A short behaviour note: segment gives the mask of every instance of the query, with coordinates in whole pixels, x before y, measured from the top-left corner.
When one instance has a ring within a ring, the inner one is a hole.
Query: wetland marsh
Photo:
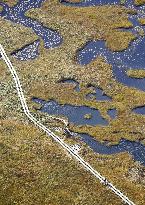
[[[103,1],[92,0],[82,2],[49,0],[28,1],[24,0],[16,1],[2,0],[0,4],[2,8],[0,12],[0,39],[10,57],[13,64],[19,74],[27,100],[32,112],[52,129],[60,127],[65,128],[56,120],[50,120],[48,115],[60,116],[68,120],[68,128],[73,133],[77,133],[77,137],[63,139],[69,144],[80,144],[81,148],[80,154],[133,200],[137,204],[142,205],[144,201],[144,173],[145,155],[144,151],[145,141],[145,118],[144,114],[145,96],[145,80],[143,72],[145,68],[144,60],[145,54],[144,45],[145,41],[144,32],[144,1],[126,1],[121,5],[119,0]],[[20,204],[41,204],[52,204],[56,205],[67,204],[98,204],[103,205],[124,204],[107,190],[107,197],[103,194],[106,190],[102,185],[93,183],[93,179],[84,172],[61,150],[57,149],[57,145],[32,126],[25,118],[16,98],[15,88],[10,80],[10,76],[4,64],[0,58],[1,82],[2,91],[1,110],[1,141],[3,165],[2,196],[2,204],[6,205],[15,201]],[[55,189],[56,196],[49,192]],[[81,179],[77,192],[75,188]],[[35,197],[29,198],[33,196],[40,195],[39,199]],[[64,133],[60,133],[61,137],[64,138]],[[21,186],[22,192],[18,191]],[[100,191],[95,191],[94,187]]]

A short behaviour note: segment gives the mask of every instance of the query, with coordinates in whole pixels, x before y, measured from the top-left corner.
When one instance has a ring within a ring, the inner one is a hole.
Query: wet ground
[[[103,119],[98,111],[99,110],[92,109],[88,107],[84,106],[76,107],[78,106],[66,105],[59,105],[57,102],[53,101],[45,102],[44,100],[35,98],[34,97],[33,101],[42,105],[41,109],[39,110],[42,112],[48,113],[50,115],[64,116],[68,118],[69,122],[72,123],[76,124],[77,126],[86,124],[89,125],[100,125],[104,126],[108,125],[107,121]],[[106,144],[108,143],[101,143],[92,137],[87,134],[78,134],[82,137],[80,139],[84,142],[91,148],[92,148],[94,152],[101,154],[107,154],[109,155],[127,151],[129,153],[133,156],[134,160],[136,160],[145,165],[145,146],[143,145],[139,142],[132,142],[128,140],[123,139],[116,145],[112,145],[110,146]],[[113,120],[116,116],[116,111],[117,110],[113,109],[108,111]],[[87,114],[91,115],[89,119],[85,119],[85,117],[86,113]]]
[[[77,54],[77,62],[81,65],[87,65],[97,57],[102,56],[105,58],[106,62],[112,65],[114,78],[119,82],[128,86],[136,88],[145,91],[145,79],[140,79],[132,78],[127,75],[127,69],[145,69],[144,58],[145,60],[145,38],[139,35],[138,28],[145,30],[144,26],[141,26],[138,21],[138,18],[144,18],[144,6],[138,7],[133,5],[132,1],[126,1],[125,5],[129,8],[133,8],[137,10],[138,14],[133,16],[130,15],[130,20],[134,26],[131,30],[136,36],[136,40],[133,41],[127,50],[120,52],[113,52],[106,47],[105,41],[97,41],[93,40],[88,42],[81,48],[79,50]],[[2,13],[1,11],[0,16],[15,23],[23,25],[32,29],[38,36],[38,40],[31,44],[27,45],[19,50],[13,52],[12,55],[19,60],[29,60],[37,58],[39,54],[38,50],[40,42],[40,37],[44,42],[44,47],[48,49],[59,46],[63,41],[63,37],[59,33],[50,28],[47,28],[37,21],[26,16],[25,17],[25,12],[32,8],[36,8],[40,7],[44,0],[38,0],[36,1],[33,0],[29,1],[19,1],[15,6],[11,7],[4,3],[0,3],[3,8]],[[55,101],[51,101],[46,103],[45,103],[41,110],[42,112],[46,112],[53,115],[63,115],[68,118],[69,122],[73,123],[76,125],[85,125],[85,124],[94,126],[99,125],[105,126],[108,125],[108,121],[103,118],[98,110],[83,106],[61,105]],[[103,145],[92,139],[93,138],[87,134],[82,135],[82,140],[86,142],[93,150],[99,153],[110,154],[126,151],[133,155],[135,160],[139,160],[140,162],[145,163],[145,159],[144,146],[137,142],[131,142],[126,140],[122,140],[117,146],[111,146]],[[83,1],[80,3],[69,3],[66,1],[60,1],[67,6],[84,6],[82,7],[110,4],[119,4],[120,1],[109,1],[105,0],[99,1],[92,0],[88,1]],[[88,100],[92,97],[95,97],[99,101],[111,101],[112,99],[104,93],[102,89],[94,87],[95,93],[88,94],[86,97]],[[72,79],[65,79],[61,83],[72,83],[75,85],[75,89],[78,93],[80,89],[78,82]],[[115,108],[108,110],[108,114],[113,120],[117,116],[117,112]],[[139,114],[144,114],[144,107],[135,109],[133,110]]]

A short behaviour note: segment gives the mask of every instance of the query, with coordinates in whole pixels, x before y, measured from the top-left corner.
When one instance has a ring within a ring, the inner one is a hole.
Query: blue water
[[[92,87],[95,92],[87,94],[86,97],[88,100],[92,98],[92,96],[96,98],[97,101],[106,101],[104,100],[109,101],[113,99],[111,97],[106,95],[101,88],[94,87],[93,85],[89,85],[88,87]],[[77,80],[71,79],[68,78],[68,79],[59,80],[59,83],[73,84],[74,85],[74,89],[76,92],[80,92],[80,87],[79,82],[75,81]]]
[[[90,93],[86,95],[86,97],[88,100],[92,99],[96,99],[96,101],[110,101],[113,99],[111,97],[105,94],[101,88],[98,88],[93,86],[93,87],[95,91],[95,93]]]
[[[46,104],[46,101],[42,99],[39,99],[35,97],[34,98],[33,96],[32,101],[39,104],[43,106]]]
[[[140,114],[145,115],[145,106],[140,106],[142,107],[137,107],[133,109],[133,112],[137,113],[135,114]]]
[[[65,116],[68,118],[69,122],[74,124],[75,125],[90,125],[94,126],[97,125],[101,125],[105,126],[108,125],[108,121],[103,118],[102,117],[100,113],[97,109],[95,109],[85,106],[76,106],[65,104],[66,105],[61,105],[59,104],[55,101],[52,100],[45,103],[39,111],[46,112],[51,115],[56,115]],[[92,115],[90,119],[85,119],[85,115],[88,114]],[[34,102],[38,103],[39,100],[35,98],[36,99],[33,99]],[[40,102],[39,102],[40,104],[42,103]]]
[[[17,59],[23,61],[32,60],[38,57],[39,55],[39,49],[40,41],[39,39],[30,44],[26,45],[20,49],[16,50],[10,54],[13,56]]]
[[[114,107],[114,109],[109,109],[107,112],[108,115],[113,119],[115,119],[117,116],[117,111]]]
[[[25,17],[25,12],[33,8],[39,8],[45,0],[19,0],[17,4],[14,6],[13,7],[9,7],[6,3],[0,2],[0,4],[3,8],[2,12],[0,13],[0,17],[2,17],[15,23],[20,24],[27,27],[31,28],[39,37],[43,39],[45,48],[53,48],[60,45],[62,42],[62,37],[58,32],[44,26],[39,22],[33,19],[26,16]]]
[[[59,0],[60,3],[66,6],[79,7],[85,7],[94,6],[109,5],[121,5],[121,0],[80,0],[80,2],[73,2],[65,0]],[[143,10],[144,6],[135,6],[134,1],[135,0],[126,0],[123,4],[123,6],[130,7],[128,8],[138,9],[142,8]]]
[[[123,152],[127,152],[131,154],[133,157],[135,161],[139,161],[141,164],[145,165],[145,146],[139,142],[133,142],[123,139],[119,140],[121,141],[116,145],[112,145],[110,146],[105,143],[101,143],[94,139],[90,136],[86,134],[80,134],[81,138],[80,139],[88,145],[93,151],[97,153],[102,154],[110,155]]]
[[[72,79],[62,79],[64,80],[60,80],[59,83],[63,83],[72,84],[74,85],[74,89],[76,92],[80,92],[80,88],[79,84],[76,80]]]
[[[67,116],[69,120],[69,122],[71,122],[78,125],[83,125],[87,124],[92,125],[100,124],[105,125],[109,124],[105,121],[104,121],[100,115],[97,110],[89,108],[85,106],[81,106],[63,105],[59,105],[57,102],[53,101],[46,102],[46,101],[37,98],[33,98],[33,101],[42,105],[40,111],[45,112],[51,115],[60,115]],[[109,146],[106,142],[104,143],[99,142],[92,137],[87,134],[80,134],[79,132],[80,140],[86,143],[93,151],[97,153],[102,154],[110,155],[123,152],[127,152],[131,154],[135,160],[145,165],[145,146],[143,145],[139,142],[133,142],[123,139],[116,145],[113,145]],[[110,109],[108,115],[110,112],[110,116],[113,120],[116,117],[117,113],[116,109]],[[84,119],[84,115],[89,113],[93,114],[91,119]]]

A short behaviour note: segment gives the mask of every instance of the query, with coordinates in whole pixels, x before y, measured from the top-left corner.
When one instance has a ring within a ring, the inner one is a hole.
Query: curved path
[[[104,177],[97,171],[87,162],[78,154],[67,144],[57,135],[53,133],[50,129],[47,128],[34,117],[33,116],[30,112],[25,99],[20,81],[15,69],[14,68],[7,55],[2,45],[0,43],[0,52],[2,56],[2,58],[5,62],[9,70],[10,71],[16,86],[17,93],[19,97],[23,110],[25,114],[28,118],[31,121],[39,128],[43,130],[45,132],[50,136],[58,143],[64,148],[64,150],[68,151],[68,153],[76,159],[84,168],[85,169],[95,176],[96,178],[100,180],[100,182],[107,186],[107,188],[111,190],[118,196],[126,203],[129,205],[136,205],[130,200],[129,200],[127,196],[126,196],[111,183],[107,181],[105,177]]]

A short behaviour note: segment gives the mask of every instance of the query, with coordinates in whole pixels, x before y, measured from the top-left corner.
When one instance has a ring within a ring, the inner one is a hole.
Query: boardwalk
[[[108,182],[106,178],[104,177],[97,171],[87,162],[76,152],[75,152],[73,148],[72,148],[61,139],[58,135],[54,134],[51,130],[46,127],[33,116],[30,112],[26,102],[22,88],[19,77],[18,76],[15,69],[14,68],[7,55],[2,45],[0,43],[0,52],[2,56],[2,58],[5,62],[9,70],[10,71],[16,86],[17,93],[19,97],[23,110],[25,114],[31,122],[33,122],[38,128],[42,130],[55,140],[60,146],[72,156],[73,156],[75,160],[79,162],[83,167],[86,170],[93,174],[95,178],[99,179],[101,183],[108,187],[107,188],[111,190],[127,204],[130,205],[135,205],[132,201],[113,185],[112,183]]]

